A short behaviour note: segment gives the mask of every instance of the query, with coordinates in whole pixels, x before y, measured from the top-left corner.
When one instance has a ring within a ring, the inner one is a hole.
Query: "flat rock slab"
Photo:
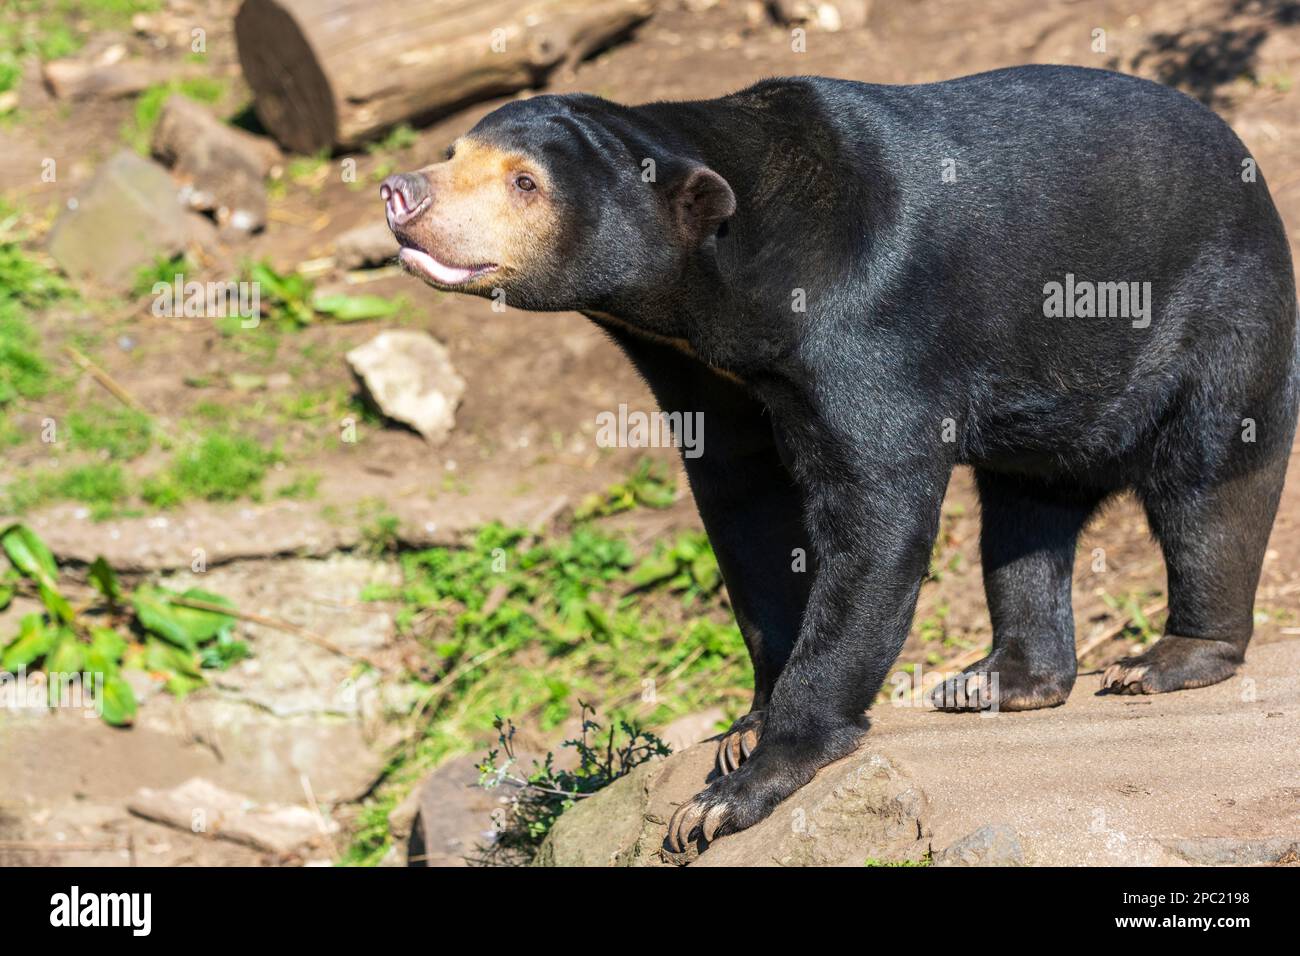
[[[338,825],[304,806],[292,805],[259,804],[240,794],[223,789],[202,778],[194,778],[171,790],[140,789],[127,805],[132,814],[178,829],[230,841],[281,856],[304,852],[319,846],[338,829]]]
[[[872,710],[873,728],[859,752],[829,766],[757,826],[718,839],[700,855],[671,858],[661,850],[667,820],[678,805],[703,787],[712,772],[715,745],[706,742],[639,769],[561,816],[536,861],[542,865],[856,865],[926,859],[946,866],[1267,864],[1300,860],[1300,640],[1256,646],[1239,675],[1214,687],[1151,697],[1098,696],[1096,675],[1082,675],[1068,704],[1050,710],[983,716],[883,705]]]
[[[258,504],[198,503],[175,513],[94,521],[85,506],[63,503],[24,516],[1,520],[21,520],[40,535],[59,560],[89,564],[100,554],[119,572],[141,572],[192,567],[199,556],[210,567],[237,561],[279,556],[324,557],[337,551],[355,548],[364,541],[360,522],[330,521],[316,502],[274,501]],[[555,500],[555,495],[506,498],[499,494],[473,493],[452,500],[400,499],[392,503],[391,513],[398,519],[397,540],[406,547],[459,546],[483,524],[491,521],[528,526]]]
[[[662,866],[690,864],[707,866],[822,865],[863,865],[870,861],[893,862],[919,859],[926,851],[924,797],[916,787],[886,759],[873,752],[861,751],[824,769],[813,782],[786,801],[764,821],[749,830],[719,838],[701,855],[692,850],[677,856],[662,850],[667,823],[676,807],[699,791],[714,774],[716,747],[711,740],[634,770],[629,776],[575,806],[560,818],[539,852],[537,864],[555,866]]]
[[[169,588],[203,587],[229,597],[242,610],[297,625],[325,638],[343,653],[334,652],[282,629],[240,620],[235,635],[248,644],[253,656],[220,671],[206,671],[208,685],[181,700],[159,689],[158,682],[142,671],[127,671],[141,704],[135,726],[128,730],[111,729],[92,714],[66,709],[21,716],[0,709],[0,804],[30,794],[50,803],[82,791],[104,800],[124,799],[142,786],[166,790],[196,776],[264,803],[298,804],[308,800],[307,791],[324,807],[361,797],[381,775],[393,747],[409,729],[404,721],[417,691],[404,681],[386,679],[357,663],[358,655],[384,657],[394,632],[393,608],[361,599],[367,586],[395,583],[401,577],[394,563],[338,554],[327,560],[290,559],[232,564],[163,579]],[[24,610],[13,605],[4,615]]]
[[[1081,674],[1068,703],[1055,709],[983,717],[882,706],[875,707],[869,741],[905,769],[928,797],[934,848],[946,848],[984,826],[1000,826],[1014,833],[1023,849],[1024,862],[1031,865],[1140,865],[1277,861],[1300,836],[1300,640],[1253,646],[1239,675],[1213,687],[1146,697],[1097,695],[1098,676]]]
[[[120,292],[129,289],[138,270],[158,257],[174,255],[184,247],[192,233],[186,208],[181,204],[177,187],[166,170],[126,149],[111,157],[57,220],[50,233],[47,250],[64,271],[76,279],[88,280]]]

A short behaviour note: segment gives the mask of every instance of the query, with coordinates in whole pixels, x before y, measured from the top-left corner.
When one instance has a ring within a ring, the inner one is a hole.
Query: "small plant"
[[[60,588],[56,561],[46,544],[26,526],[15,523],[0,534],[0,542],[10,566],[0,577],[0,611],[19,593],[28,592],[39,598],[45,610],[23,616],[18,633],[0,650],[0,669],[10,673],[42,671],[46,674],[50,705],[55,706],[74,683],[95,696],[94,702],[103,720],[114,726],[131,725],[137,713],[137,700],[122,671],[135,668],[166,676],[168,690],[180,697],[205,683],[202,671],[205,667],[223,667],[249,653],[247,647],[232,637],[234,605],[226,598],[194,588],[181,593],[145,584],[129,592],[102,556],[93,562],[87,575],[100,600],[76,608]]]
[[[677,500],[677,483],[667,463],[643,457],[629,478],[611,486],[603,492],[590,495],[575,509],[575,520],[584,521],[628,511],[638,506],[661,509],[670,507]]]
[[[153,421],[147,414],[118,405],[77,409],[68,415],[68,427],[72,448],[102,452],[115,461],[129,461],[147,452],[152,445]]]
[[[243,497],[260,498],[262,481],[268,469],[282,458],[279,452],[266,448],[251,438],[220,431],[213,431],[178,452],[168,469],[144,480],[140,496],[149,504],[163,508],[174,507],[186,499],[195,498],[211,501],[232,501]]]
[[[36,398],[46,393],[51,384],[51,374],[47,363],[41,354],[39,337],[25,314],[29,310],[41,309],[73,295],[70,287],[52,271],[30,257],[15,242],[0,242],[0,409],[18,399]]]
[[[497,717],[493,725],[498,733],[498,749],[491,750],[480,764],[480,785],[490,790],[504,786],[514,789],[491,846],[480,847],[480,863],[513,865],[529,861],[563,812],[648,761],[671,754],[671,748],[658,737],[625,720],[610,726],[602,742],[599,738],[602,726],[593,720],[595,709],[581,701],[581,735],[561,744],[576,751],[580,762],[575,770],[556,770],[552,751],[526,775],[520,773],[513,743],[516,729],[510,720]]]
[[[863,862],[865,867],[897,868],[906,868],[929,867],[933,865],[933,859],[928,851],[923,857],[917,860],[884,860],[877,858],[869,858]]]
[[[392,316],[401,309],[402,302],[373,295],[352,296],[344,294],[315,293],[311,279],[296,273],[282,274],[267,262],[260,262],[249,267],[246,278],[257,285],[265,316],[282,328],[293,330],[303,328],[313,323],[319,314],[341,322],[364,321]]]
[[[183,253],[172,257],[160,256],[155,258],[153,262],[138,269],[134,277],[131,293],[137,298],[152,294],[154,287],[161,282],[169,286],[174,284],[178,276],[183,276],[191,273],[193,268],[187,257]]]
[[[1102,595],[1103,602],[1119,616],[1128,620],[1120,636],[1129,641],[1145,645],[1153,642],[1159,638],[1160,630],[1147,618],[1142,609],[1143,598],[1136,594],[1130,593],[1120,599],[1107,594]],[[1145,600],[1151,600],[1148,595]]]
[[[687,533],[681,535],[673,542],[660,544],[654,553],[631,570],[627,578],[628,590],[637,590],[652,586],[665,586],[671,590],[686,593],[689,597],[712,595],[722,586],[721,574],[710,542],[704,533]]]
[[[129,496],[126,474],[118,464],[81,464],[64,470],[22,477],[13,482],[8,489],[8,505],[16,513],[22,513],[42,504],[58,501],[73,501],[89,505],[95,521],[110,517]]]

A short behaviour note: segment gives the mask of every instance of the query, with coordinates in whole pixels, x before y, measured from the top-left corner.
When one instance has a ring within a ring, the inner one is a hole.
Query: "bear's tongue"
[[[440,284],[453,285],[466,281],[476,273],[477,269],[455,267],[442,263],[423,251],[409,247],[404,247],[400,250],[399,257],[403,263],[411,266]]]

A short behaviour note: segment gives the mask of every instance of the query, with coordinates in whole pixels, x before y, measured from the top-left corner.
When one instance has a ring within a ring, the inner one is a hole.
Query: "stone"
[[[385,222],[379,221],[351,229],[339,236],[335,242],[335,260],[338,267],[347,270],[377,266],[393,260],[399,250],[399,245]]]
[[[139,269],[162,257],[171,257],[182,251],[191,233],[186,209],[179,199],[177,187],[164,168],[125,149],[112,156],[58,218],[49,235],[48,252],[68,275],[118,291],[129,291]]]
[[[135,95],[151,86],[167,81],[176,75],[177,69],[169,62],[137,60],[101,60],[65,59],[48,61],[42,68],[42,77],[47,87],[56,98],[61,100],[114,99]]]
[[[1003,825],[986,825],[934,855],[934,866],[1024,866],[1024,852],[1014,828]]]
[[[467,385],[452,366],[448,350],[426,333],[411,331],[386,331],[347,353],[346,360],[370,400],[387,418],[410,427],[432,444],[439,444],[446,440],[454,426],[456,409]]]
[[[773,19],[783,26],[805,25],[828,32],[837,32],[844,29],[857,29],[867,25],[871,10],[871,0],[768,0],[768,7]]]
[[[656,735],[669,746],[672,752],[678,752],[719,734],[718,724],[726,719],[722,707],[714,707],[706,710],[682,716],[669,723]]]
[[[395,840],[408,840],[407,865],[415,867],[456,867],[469,865],[477,857],[480,847],[489,847],[495,837],[494,812],[505,810],[507,791],[479,787],[478,757],[466,755],[446,761],[423,781],[404,805],[400,805],[390,818]]]
[[[1232,837],[1206,837],[1171,841],[1165,845],[1184,861],[1195,865],[1218,866],[1262,865],[1284,863],[1294,863],[1300,860],[1300,832],[1294,837],[1283,837],[1259,839],[1247,839]]]
[[[905,774],[883,757],[866,749],[824,768],[811,782],[784,802],[768,818],[746,831],[717,838],[702,855],[694,849],[676,856],[662,849],[667,823],[676,807],[702,789],[713,771],[717,745],[710,740],[664,759],[648,763],[562,814],[538,853],[537,866],[657,866],[668,865],[739,866],[865,865],[869,860],[893,862],[923,859],[928,849],[925,798]]]
[[[191,208],[212,214],[219,226],[238,232],[255,232],[265,227],[267,211],[265,177],[280,158],[279,150],[270,142],[221,121],[208,108],[181,95],[172,95],[164,105],[150,145],[153,155],[171,168],[184,184],[181,195]]]
[[[294,855],[321,845],[326,837],[338,831],[338,825],[304,806],[257,803],[246,796],[223,789],[203,778],[193,778],[170,790],[141,788],[128,803],[128,810],[137,816],[192,833],[205,833],[214,838],[227,840],[281,856]]]

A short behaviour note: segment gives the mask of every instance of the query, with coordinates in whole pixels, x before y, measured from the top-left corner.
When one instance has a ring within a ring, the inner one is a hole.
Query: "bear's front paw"
[[[665,848],[675,854],[681,853],[694,843],[698,837],[706,844],[719,836],[745,829],[767,817],[778,804],[806,781],[803,774],[767,770],[755,756],[728,775],[716,779],[709,787],[678,807],[668,823]]]

